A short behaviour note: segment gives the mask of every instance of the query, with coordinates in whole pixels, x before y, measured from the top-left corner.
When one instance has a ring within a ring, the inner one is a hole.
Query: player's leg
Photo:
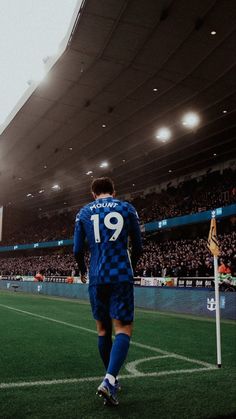
[[[125,360],[128,353],[132,329],[134,309],[133,284],[129,283],[122,283],[120,284],[114,284],[110,287],[112,288],[110,303],[110,315],[113,319],[116,336],[111,349],[109,365],[108,366],[106,375],[104,380],[98,389],[98,393],[106,398],[106,393],[108,392],[107,400],[114,404],[119,404],[116,395],[117,388],[115,384],[118,374]],[[111,393],[113,399],[111,401],[109,397]]]
[[[109,381],[113,384],[127,356],[129,348],[130,343],[130,339],[132,334],[134,311],[134,295],[133,284],[128,282],[118,283],[113,286],[113,292],[111,296],[110,309],[110,315],[113,319],[113,321],[115,332],[115,337],[112,348],[110,356],[110,361],[107,369],[107,373],[109,376]]]
[[[109,318],[105,321],[96,320],[96,324],[98,333],[98,347],[101,358],[105,367],[105,370],[107,370],[109,364],[111,348],[112,348],[112,320]]]
[[[113,320],[115,332],[115,337],[110,355],[110,360],[107,369],[106,377],[112,385],[115,385],[115,381],[124,362],[127,356],[130,344],[130,340],[132,332],[133,323],[129,321],[129,323],[124,322],[120,320],[115,319]]]
[[[131,339],[133,328],[133,322],[125,322],[115,319],[113,319],[113,323],[115,332],[115,335],[122,333],[127,334]]]
[[[109,315],[109,290],[107,286],[100,285],[89,287],[89,293],[91,306],[94,317],[96,321],[96,325],[98,333],[98,347],[99,353],[106,369],[107,369],[109,363],[111,347],[112,347],[112,322]]]

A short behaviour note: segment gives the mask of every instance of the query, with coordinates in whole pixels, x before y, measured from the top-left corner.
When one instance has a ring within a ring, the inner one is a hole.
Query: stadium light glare
[[[107,168],[108,166],[108,162],[105,161],[101,163],[99,167],[102,168]]]
[[[27,0],[22,1],[10,0],[1,1],[0,28],[1,60],[0,87],[0,92],[1,102],[5,105],[0,107],[0,124],[1,126],[0,134],[34,90],[42,79],[65,49],[82,0],[69,0],[58,2],[58,0],[37,1]]]
[[[168,141],[171,137],[171,132],[169,128],[168,128],[165,127],[161,128],[157,131],[156,138],[162,142],[164,142]]]
[[[57,191],[61,189],[60,185],[58,184],[54,184],[52,187],[53,190]]]
[[[185,114],[182,120],[182,124],[186,127],[192,129],[190,128],[194,128],[199,125],[200,120],[199,115],[193,112],[187,112],[189,113]]]

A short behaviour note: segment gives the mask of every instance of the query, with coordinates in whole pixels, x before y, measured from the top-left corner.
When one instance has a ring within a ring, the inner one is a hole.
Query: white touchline
[[[159,353],[163,355],[174,357],[178,359],[192,363],[197,364],[210,369],[213,369],[218,368],[213,364],[209,363],[191,358],[186,357],[172,352],[165,351],[159,348],[139,343],[131,340],[131,344],[137,347],[138,347]],[[92,333],[97,335],[97,332],[95,330],[87,328],[66,322],[41,315],[31,312],[15,308],[7,305],[1,304],[0,303],[0,307],[1,307],[21,313],[29,315],[33,317],[39,318],[45,320],[53,322],[74,328],[87,332]]]
[[[17,388],[26,387],[50,385],[70,384],[99,381],[105,377],[88,377],[78,378],[62,379],[46,380],[42,381],[22,382],[18,382],[0,383],[0,390],[3,389]],[[183,374],[185,373],[190,374],[195,372],[210,371],[219,371],[214,365],[214,368],[204,368],[189,369],[173,370],[157,372],[149,373],[141,373],[125,375],[120,375],[119,378],[123,380],[123,379],[153,377],[158,377],[177,374]]]

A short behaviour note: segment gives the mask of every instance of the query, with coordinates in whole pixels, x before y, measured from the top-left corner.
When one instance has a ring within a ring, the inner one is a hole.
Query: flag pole
[[[210,228],[207,245],[214,258],[214,263],[215,295],[215,299],[216,321],[216,335],[217,357],[217,362],[218,368],[221,368],[221,343],[220,320],[220,309],[219,292],[218,269],[218,257],[220,253],[219,244],[217,237],[216,220],[216,212],[214,209],[211,214],[211,221]]]
[[[215,296],[216,316],[216,333],[217,353],[217,362],[218,368],[221,368],[221,340],[220,321],[220,311],[219,294],[219,290],[218,271],[218,257],[214,255],[214,267],[215,287]]]

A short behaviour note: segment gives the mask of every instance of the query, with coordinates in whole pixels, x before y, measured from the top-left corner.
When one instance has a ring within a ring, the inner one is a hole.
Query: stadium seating
[[[209,173],[200,178],[196,178],[182,183],[175,187],[170,184],[168,188],[160,193],[154,193],[135,198],[132,203],[138,211],[141,223],[146,223],[150,221],[171,218],[177,216],[199,212],[231,204],[236,202],[236,196],[235,173],[230,169],[226,169],[223,173],[217,172]],[[79,209],[70,211],[48,217],[44,217],[27,226],[27,229],[17,228],[11,235],[11,237],[3,237],[2,245],[7,245],[65,239],[73,237],[75,214]]]
[[[168,240],[159,242],[155,240],[146,240],[144,246],[144,253],[138,264],[136,271],[136,275],[141,276],[176,276],[189,276],[193,277],[202,276],[213,276],[213,259],[207,248],[206,239],[198,238],[193,240]],[[34,276],[37,272],[41,272],[47,276],[67,276],[74,275],[76,271],[76,266],[72,252],[68,253],[68,249],[61,253],[55,252],[41,256],[28,256],[1,258],[0,269],[0,275],[29,275]],[[229,234],[219,235],[221,251],[221,257],[230,262],[232,273],[236,274],[236,232]]]

